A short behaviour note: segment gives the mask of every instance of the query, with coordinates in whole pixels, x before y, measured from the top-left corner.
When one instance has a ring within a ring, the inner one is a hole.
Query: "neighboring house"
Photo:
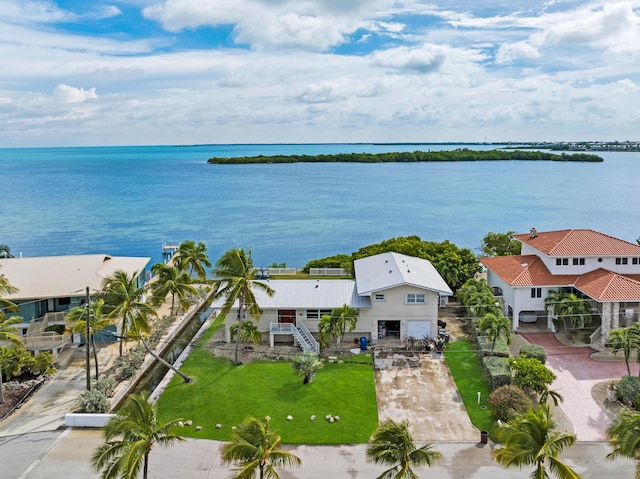
[[[358,311],[358,323],[350,338],[365,337],[374,344],[382,337],[394,337],[399,339],[428,337],[435,338],[438,334],[437,320],[440,297],[452,296],[452,291],[429,261],[391,252],[360,259],[354,262],[355,280],[272,280],[266,281],[276,294],[270,297],[258,290],[254,291],[258,303],[263,311],[258,326],[259,331],[269,334],[271,347],[278,341],[290,342],[292,338],[305,349],[318,349],[316,338],[321,317],[346,304]],[[226,318],[226,341],[230,342],[230,326],[237,321],[237,302]],[[223,302],[219,301],[213,304],[218,310]]]
[[[57,349],[51,345],[62,342],[60,336],[45,330],[48,326],[64,324],[64,317],[69,310],[84,304],[86,300],[86,288],[89,287],[90,295],[94,296],[100,290],[103,280],[118,270],[123,270],[131,274],[138,271],[138,280],[140,287],[144,284],[146,277],[145,269],[151,258],[110,256],[105,254],[15,258],[0,258],[0,273],[7,277],[12,286],[17,288],[18,292],[3,296],[19,306],[18,313],[6,312],[7,316],[17,315],[23,318],[24,322],[16,326],[25,338],[25,345],[31,350]]]
[[[638,320],[640,305],[640,246],[590,229],[573,229],[545,232],[538,232],[533,228],[529,234],[514,235],[515,239],[522,242],[522,255],[482,258],[481,262],[487,269],[487,282],[502,300],[505,315],[512,319],[513,331],[517,330],[520,322],[532,322],[544,316],[549,329],[554,330],[551,312],[545,310],[545,299],[551,289],[565,288],[581,297],[590,299],[592,303],[592,312],[602,320],[599,341],[603,345],[611,329],[625,326]]]

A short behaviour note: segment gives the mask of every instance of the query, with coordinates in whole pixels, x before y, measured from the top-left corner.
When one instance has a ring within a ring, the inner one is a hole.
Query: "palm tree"
[[[561,290],[550,290],[545,300],[545,306],[547,310],[551,310],[558,320],[562,320],[564,325],[565,333],[568,337],[567,319],[574,328],[581,324],[589,324],[592,318],[588,301],[584,299],[579,298],[573,293],[566,292]]]
[[[494,353],[495,345],[498,338],[504,336],[506,343],[510,345],[511,339],[511,321],[502,315],[497,315],[490,313],[486,313],[477,324],[480,331],[486,334],[488,339],[492,342],[491,350],[492,356]]]
[[[171,293],[171,305],[170,316],[174,315],[176,296],[180,305],[183,309],[187,309],[189,305],[188,299],[188,295],[193,294],[197,294],[197,290],[191,285],[191,279],[188,273],[163,263],[156,263],[151,268],[153,273],[157,276],[157,280],[153,283],[151,287],[153,298],[152,303],[158,305],[163,303],[167,295]]]
[[[192,239],[181,243],[174,259],[174,263],[181,271],[185,271],[188,269],[189,276],[192,277],[195,272],[197,278],[204,280],[206,279],[206,272],[205,267],[211,268],[211,263],[207,254],[207,248],[204,242],[195,243]]]
[[[250,341],[255,345],[259,344],[262,340],[262,333],[258,329],[258,327],[252,322],[243,321],[242,324],[242,330],[240,331],[241,341],[246,344]],[[240,323],[235,323],[230,326],[230,331],[231,339],[234,339],[240,325]]]
[[[539,404],[545,404],[550,399],[554,402],[554,406],[558,406],[560,402],[564,402],[564,397],[557,391],[550,389],[547,384],[546,389],[540,394]]]
[[[65,321],[72,323],[71,332],[75,334],[79,334],[85,337],[86,346],[92,348],[93,352],[95,367],[95,379],[97,380],[99,376],[99,369],[95,339],[96,332],[100,332],[109,326],[113,324],[113,320],[103,312],[104,304],[104,299],[98,299],[90,302],[90,304],[72,309],[65,317]],[[87,339],[87,307],[89,307],[89,336]]]
[[[317,354],[306,352],[304,354],[294,358],[292,364],[293,369],[296,370],[299,376],[304,376],[303,384],[307,384],[313,380],[319,369],[323,368],[323,363],[319,359]]]
[[[408,420],[398,423],[388,418],[375,431],[367,448],[366,453],[369,462],[391,467],[380,475],[377,479],[415,479],[419,478],[411,467],[432,466],[434,462],[442,457],[441,453],[433,448],[433,444],[426,444],[417,449],[409,429]]]
[[[275,467],[291,467],[301,465],[302,461],[294,454],[280,449],[281,439],[279,435],[270,430],[270,419],[267,415],[264,419],[257,419],[253,417],[246,418],[235,430],[230,441],[222,445],[221,452],[223,464],[229,464],[233,463],[239,466],[234,477],[238,479],[254,479],[258,473],[259,479],[268,478],[279,478]]]
[[[12,258],[15,257],[11,254],[9,245],[4,244],[0,244],[0,258]]]
[[[609,443],[614,450],[606,456],[607,459],[614,460],[620,457],[631,459],[636,461],[636,466],[635,479],[640,479],[640,412],[630,409],[624,408],[607,430],[607,434],[609,439]]]
[[[323,315],[319,324],[319,330],[322,340],[325,341],[330,337],[336,337],[336,350],[342,351],[342,342],[346,332],[351,332],[356,327],[358,319],[358,311],[345,303],[341,308],[333,309],[331,315]]]
[[[611,330],[607,339],[606,344],[607,347],[611,347],[613,354],[617,354],[619,351],[623,351],[628,375],[631,375],[629,361],[632,351],[640,349],[640,327],[639,323],[634,323],[631,327],[619,328]]]
[[[571,468],[558,459],[563,450],[575,443],[576,435],[565,432],[554,432],[555,425],[552,420],[550,409],[548,405],[539,405],[536,409],[531,408],[514,419],[504,424],[497,429],[496,434],[498,441],[503,445],[492,452],[494,459],[500,464],[506,467],[524,468],[530,466],[535,466],[534,472],[529,476],[535,479],[545,479],[549,477],[546,468],[560,479],[580,479],[579,475]]]
[[[120,320],[120,336],[119,355],[122,356],[123,352],[123,343],[126,338],[131,335],[131,331],[139,329],[134,323],[136,321],[156,314],[152,307],[147,303],[142,300],[146,288],[137,286],[139,271],[129,274],[125,271],[121,270],[116,270],[113,275],[104,279],[102,285],[102,290],[104,293],[105,307],[110,310],[108,317],[114,320]]]
[[[6,318],[3,312],[0,309],[0,343],[7,342],[17,346],[22,345],[22,338],[17,334],[18,330],[15,325],[22,322],[22,318],[17,316]],[[0,403],[4,403],[4,398],[2,382],[2,364],[0,364]]]
[[[226,316],[237,301],[237,320],[241,331],[246,310],[254,318],[259,319],[262,312],[255,297],[253,288],[260,290],[270,297],[275,293],[268,285],[255,279],[258,271],[253,265],[250,249],[248,253],[243,249],[232,249],[225,252],[219,259],[213,272],[215,277],[214,282],[215,293],[214,300],[225,298],[221,311]],[[241,338],[237,334],[235,350],[235,365],[239,364],[238,352]]]
[[[180,420],[176,419],[163,423],[159,422],[156,404],[149,402],[147,393],[130,396],[125,404],[114,417],[109,420],[103,429],[104,433],[105,443],[98,448],[91,457],[91,461],[96,471],[100,473],[102,479],[115,479],[120,478],[135,479],[142,467],[143,479],[147,479],[150,453],[154,445],[168,446],[185,440],[179,435],[174,433]]]
[[[19,291],[18,288],[14,287],[10,282],[8,278],[1,274],[0,275],[0,313],[1,317],[4,317],[4,311],[18,312],[18,306],[12,302],[4,298],[3,299],[3,295],[15,293]]]

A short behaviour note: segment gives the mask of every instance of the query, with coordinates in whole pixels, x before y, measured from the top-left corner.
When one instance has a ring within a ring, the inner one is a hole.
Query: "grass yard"
[[[490,392],[485,380],[482,367],[471,342],[466,340],[457,340],[449,343],[445,351],[445,358],[473,425],[482,430],[488,431],[491,435],[496,425],[487,403]],[[479,405],[477,392],[481,392],[481,400]],[[487,406],[484,410],[482,405]]]
[[[366,443],[378,424],[374,374],[370,356],[358,355],[343,363],[325,363],[312,383],[304,386],[288,361],[261,361],[235,366],[226,359],[214,356],[203,348],[195,348],[181,369],[194,380],[186,385],[180,377],[175,377],[158,401],[160,417],[164,420],[175,418],[192,419],[193,425],[182,429],[181,434],[190,437],[223,440],[230,439],[232,427],[248,416],[262,417],[270,415],[273,429],[280,434],[284,443],[297,444],[327,444]],[[326,415],[340,416],[340,421],[330,423],[325,419]],[[202,431],[195,431],[195,426],[202,426]],[[287,421],[287,415],[293,416],[293,421]],[[312,415],[318,418],[314,421],[309,420]],[[223,427],[216,429],[218,423]]]

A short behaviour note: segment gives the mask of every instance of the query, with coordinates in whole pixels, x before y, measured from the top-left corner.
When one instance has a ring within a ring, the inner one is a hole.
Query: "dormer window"
[[[585,265],[585,258],[573,258],[573,260],[572,262],[574,266],[577,265]]]
[[[569,264],[568,259],[569,258],[556,258],[556,265],[559,266],[565,266]]]

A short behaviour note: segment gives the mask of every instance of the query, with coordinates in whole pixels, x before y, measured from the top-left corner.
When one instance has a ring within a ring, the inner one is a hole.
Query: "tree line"
[[[603,158],[597,155],[582,153],[568,154],[564,153],[560,154],[540,151],[506,150],[472,150],[465,148],[455,150],[441,151],[423,151],[376,153],[348,153],[309,155],[264,155],[227,158],[215,157],[209,159],[207,163],[216,164],[248,164],[283,163],[318,163],[341,162],[364,163],[404,162],[442,162],[465,161],[562,161],[575,162],[604,162]]]

